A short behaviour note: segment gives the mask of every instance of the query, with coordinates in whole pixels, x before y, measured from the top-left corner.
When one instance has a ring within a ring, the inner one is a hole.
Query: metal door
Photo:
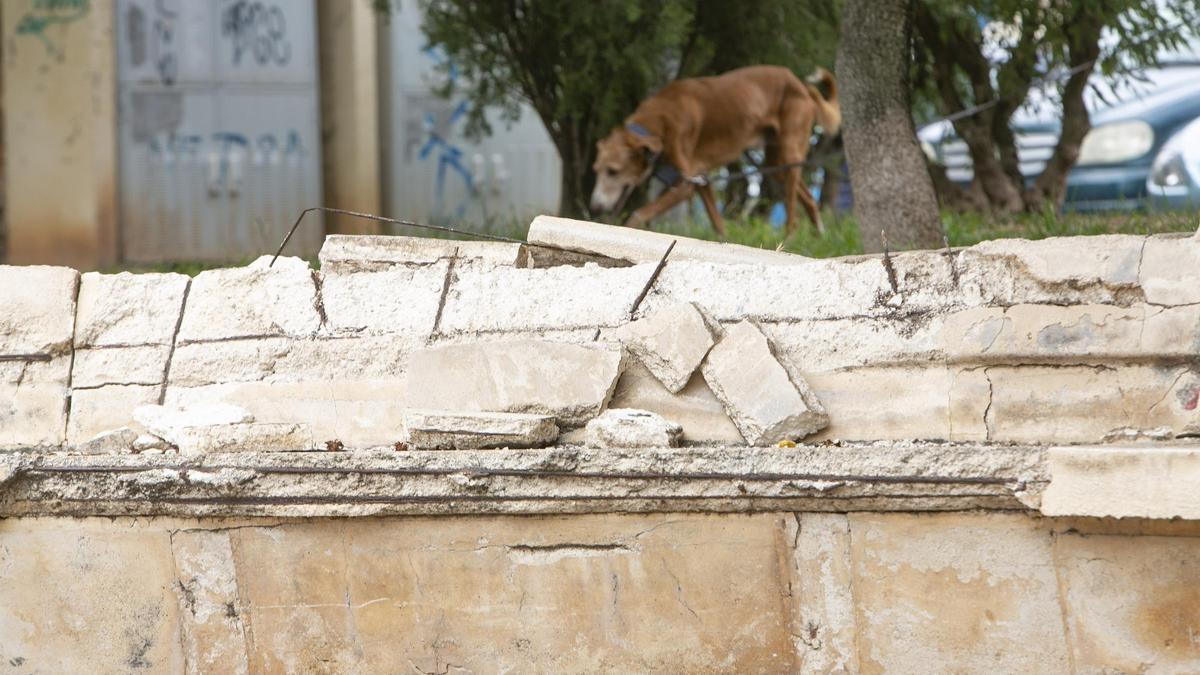
[[[491,224],[501,227],[517,222],[527,224],[534,214],[557,212],[560,187],[561,163],[553,143],[536,113],[528,105],[522,108],[520,120],[513,124],[492,118],[493,135],[474,143],[463,135],[468,104],[461,94],[445,100],[434,93],[445,77],[458,78],[452,67],[443,74],[446,58],[441,52],[425,47],[427,41],[420,29],[421,16],[419,2],[394,3],[392,17],[380,27],[383,115],[385,208],[391,216],[430,222],[464,222],[476,227]]]
[[[179,260],[230,261],[251,258],[273,249],[302,208],[322,204],[314,0],[117,0],[117,14],[121,243],[123,260],[140,263]],[[323,232],[320,221],[302,227],[288,250],[310,256],[319,247]]]

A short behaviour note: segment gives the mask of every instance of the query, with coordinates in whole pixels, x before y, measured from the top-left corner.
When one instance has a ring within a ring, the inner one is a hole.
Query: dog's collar
[[[654,137],[657,136],[641,125],[635,122],[629,122],[624,126],[627,130],[637,135],[645,137]]]

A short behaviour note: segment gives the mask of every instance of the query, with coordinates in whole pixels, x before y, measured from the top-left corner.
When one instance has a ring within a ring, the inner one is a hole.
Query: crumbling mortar
[[[988,384],[988,401],[983,414],[983,422],[985,429],[985,439],[991,442],[993,435],[992,422],[990,418],[991,411],[994,398],[994,384],[990,376],[989,367],[984,367],[983,372]]]
[[[447,264],[442,287],[436,312],[433,325],[427,340],[427,345],[432,344],[435,339],[442,334],[440,326],[446,303],[453,284],[457,281],[456,267],[459,249],[456,245]]]
[[[61,444],[65,445],[68,433],[72,408],[72,379],[74,367],[75,351],[72,347],[78,323],[79,297],[81,286],[81,278],[77,273],[74,278],[72,293],[73,310],[71,336],[66,345],[70,352],[70,361],[67,373],[64,419],[60,437]]]
[[[319,270],[311,270],[311,276],[315,287],[314,300],[314,307],[319,319],[319,326],[318,330],[322,331],[326,328],[328,321],[323,299],[323,276]]]

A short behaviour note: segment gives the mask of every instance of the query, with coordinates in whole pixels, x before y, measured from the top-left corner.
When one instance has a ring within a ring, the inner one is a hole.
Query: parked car
[[[1127,210],[1151,208],[1200,208],[1200,61],[1175,61],[1146,71],[1144,81],[1128,82],[1114,88],[1094,77],[1094,88],[1088,102],[1093,127],[1081,146],[1078,162],[1069,175],[1065,207],[1074,210]],[[1039,176],[1057,143],[1060,129],[1057,105],[1045,99],[1025,106],[1013,119],[1021,171],[1027,181]],[[966,144],[955,136],[951,123],[939,122],[923,128],[917,133],[927,154],[945,166],[948,179],[968,185],[974,176]]]

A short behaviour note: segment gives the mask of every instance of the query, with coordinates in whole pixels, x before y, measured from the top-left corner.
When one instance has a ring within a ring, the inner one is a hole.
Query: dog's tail
[[[837,83],[832,73],[823,68],[819,68],[807,79],[806,86],[817,104],[817,119],[826,134],[831,137],[836,136],[841,126],[842,117],[838,100],[838,90]],[[822,84],[828,92],[828,96],[823,95],[816,84]]]

